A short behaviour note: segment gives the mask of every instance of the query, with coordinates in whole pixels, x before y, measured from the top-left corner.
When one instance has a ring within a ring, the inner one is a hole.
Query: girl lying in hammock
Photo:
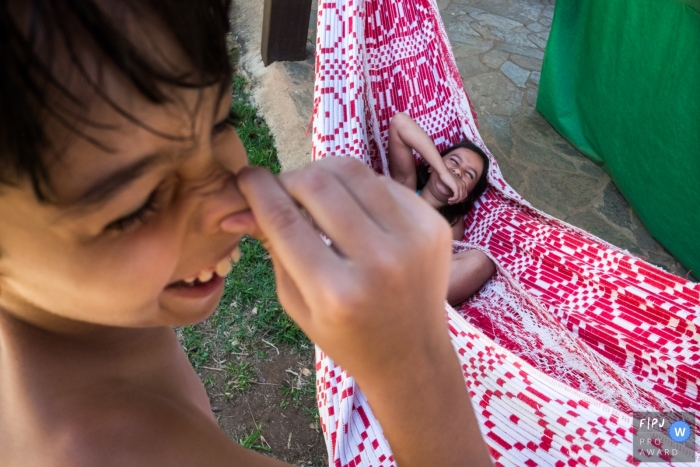
[[[406,113],[398,113],[391,119],[389,131],[389,165],[391,178],[416,192],[425,201],[440,212],[452,228],[453,240],[462,241],[465,233],[464,217],[472,207],[474,200],[481,196],[487,187],[488,157],[479,147],[467,140],[461,142],[439,153],[429,135]],[[468,250],[453,255],[451,264],[449,286],[447,300],[452,305],[460,304],[476,292],[495,273],[495,264],[480,250]],[[419,153],[428,164],[415,165],[413,150]]]

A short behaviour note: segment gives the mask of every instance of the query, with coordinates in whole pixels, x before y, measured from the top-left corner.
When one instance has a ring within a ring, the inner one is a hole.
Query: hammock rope
[[[497,465],[632,465],[632,411],[700,410],[700,371],[700,286],[665,272],[584,231],[536,210],[508,185],[479,134],[471,102],[465,93],[436,4],[430,0],[319,0],[312,158],[335,156],[358,158],[381,174],[388,175],[386,156],[389,121],[396,112],[408,112],[429,135],[441,150],[465,138],[482,147],[492,161],[488,176],[490,187],[467,216],[465,240],[454,244],[455,251],[477,247],[497,263],[498,271],[480,292],[456,309],[446,306],[446,318],[482,432]],[[329,449],[329,466],[395,466],[388,444],[367,402],[353,380],[317,349],[317,395],[322,426]]]

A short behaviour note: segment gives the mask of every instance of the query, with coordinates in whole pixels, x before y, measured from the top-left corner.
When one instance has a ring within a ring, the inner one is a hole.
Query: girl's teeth
[[[234,262],[232,263],[236,263],[240,260],[241,254],[240,248],[238,245],[232,252],[230,256],[231,260]]]
[[[224,277],[230,272],[232,268],[231,261],[227,258],[219,262],[216,266],[216,274],[220,277]]]
[[[212,271],[208,271],[203,273],[198,276],[199,281],[202,283],[208,282],[213,276],[213,272]]]
[[[192,285],[196,279],[197,278],[192,278],[188,279],[185,279],[184,282],[185,282],[189,285]]]

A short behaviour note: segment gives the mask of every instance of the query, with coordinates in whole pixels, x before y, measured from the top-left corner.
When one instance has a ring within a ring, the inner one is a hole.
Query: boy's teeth
[[[217,264],[214,271],[204,272],[196,277],[186,279],[182,280],[189,285],[193,285],[196,279],[198,279],[200,283],[205,283],[212,279],[214,272],[220,277],[224,277],[231,271],[232,267],[231,260],[234,264],[238,262],[241,256],[240,248],[236,247],[232,252],[229,259],[228,257]]]
[[[237,263],[240,259],[241,255],[240,248],[238,245],[232,252],[230,256],[231,260],[235,263]]]
[[[199,281],[202,283],[208,282],[213,276],[213,272],[209,271],[203,273],[198,276]]]
[[[228,257],[220,262],[216,265],[216,274],[220,277],[224,277],[230,272],[232,268],[231,261]]]

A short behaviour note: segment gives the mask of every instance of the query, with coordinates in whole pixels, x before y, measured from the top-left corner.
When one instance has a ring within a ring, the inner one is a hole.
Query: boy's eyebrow
[[[119,192],[128,187],[131,183],[142,175],[151,168],[171,158],[162,152],[158,152],[147,156],[102,178],[94,183],[87,189],[73,202],[71,207],[81,210],[100,204],[113,197]]]
[[[143,158],[102,178],[96,182],[79,196],[75,201],[71,203],[71,210],[81,211],[93,207],[102,203],[113,197],[151,168],[164,162],[188,156],[188,152],[184,151],[174,154],[170,151],[158,151]],[[217,106],[222,104],[226,97],[226,93],[222,93],[219,99]]]

